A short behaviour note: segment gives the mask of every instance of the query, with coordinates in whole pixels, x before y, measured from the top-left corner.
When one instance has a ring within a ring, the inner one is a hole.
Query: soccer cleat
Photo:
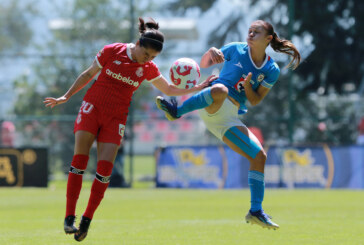
[[[66,217],[64,223],[64,230],[66,234],[71,234],[76,232],[77,230],[77,229],[74,224],[75,222],[75,216],[70,215]]]
[[[177,101],[173,99],[172,99],[170,104],[167,100],[160,96],[157,96],[156,98],[156,102],[158,109],[163,110],[165,113],[165,115],[169,121],[172,121],[177,119],[181,117],[179,116],[177,116]]]
[[[253,212],[249,211],[245,218],[246,222],[248,223],[260,225],[261,227],[271,229],[271,228],[275,230],[278,229],[279,229],[279,225],[271,221],[271,216],[267,215],[263,210],[258,210],[260,211]]]
[[[81,219],[79,226],[79,228],[75,234],[74,235],[74,239],[77,241],[81,241],[85,239],[87,235],[88,231],[91,221],[92,220],[86,217],[82,216]]]

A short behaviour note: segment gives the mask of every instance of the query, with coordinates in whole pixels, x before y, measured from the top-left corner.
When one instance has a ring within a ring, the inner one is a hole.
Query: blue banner
[[[266,187],[276,188],[280,187],[289,188],[364,188],[364,146],[353,146],[329,147],[325,145],[312,147],[270,147],[266,149],[268,158],[267,159],[265,169],[265,181]],[[157,187],[186,188],[248,188],[248,179],[249,161],[229,148],[221,146],[185,146],[183,147],[167,147],[160,150],[157,155],[157,174],[156,183]]]
[[[157,173],[157,187],[189,188],[221,188],[224,181],[224,174],[222,154],[220,152],[218,147],[199,147],[168,147],[161,150],[158,160]]]

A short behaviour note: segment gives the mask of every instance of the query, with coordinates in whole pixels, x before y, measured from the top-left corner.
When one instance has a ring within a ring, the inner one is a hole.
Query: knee
[[[258,153],[255,158],[254,161],[261,166],[264,166],[267,159],[267,155],[265,151],[263,149],[259,152]]]
[[[264,173],[266,158],[267,160],[267,156],[264,150],[261,150],[256,156],[255,158],[251,160],[251,165],[250,170],[253,170],[258,171]]]
[[[216,84],[211,87],[211,94],[214,99],[225,99],[227,97],[228,93],[228,88],[222,84]]]

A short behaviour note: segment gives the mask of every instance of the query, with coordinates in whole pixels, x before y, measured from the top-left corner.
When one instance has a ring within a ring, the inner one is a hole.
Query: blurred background
[[[250,23],[256,19],[263,19],[272,23],[279,37],[292,40],[302,55],[302,63],[294,72],[283,68],[289,61],[286,55],[277,54],[268,47],[268,53],[281,66],[281,74],[277,83],[261,104],[254,107],[248,106],[249,112],[240,119],[253,130],[266,147],[274,146],[295,147],[325,145],[332,147],[350,147],[364,144],[364,2],[360,0],[308,0],[304,1],[286,0],[113,0],[1,0],[0,5],[0,112],[1,137],[0,146],[5,149],[46,149],[47,175],[49,180],[65,180],[72,159],[74,142],[73,127],[86,87],[66,103],[53,109],[45,108],[42,101],[46,96],[59,97],[65,93],[80,73],[91,64],[98,51],[106,44],[117,42],[135,42],[138,38],[138,17],[153,17],[160,25],[160,29],[166,36],[165,49],[155,60],[165,78],[169,78],[169,68],[173,61],[181,57],[189,57],[198,62],[205,51],[212,46],[220,48],[225,44],[235,41],[245,41]],[[159,147],[186,145],[203,146],[220,144],[205,128],[195,111],[174,122],[168,122],[155,106],[154,98],[161,93],[150,85],[144,83],[134,95],[126,130],[126,136],[117,160],[116,168],[125,180],[125,186],[133,185],[134,181],[144,181],[153,186],[156,170],[154,154]],[[217,65],[202,71],[202,80],[213,73],[218,74],[221,66]],[[94,177],[95,163],[95,149],[93,149],[89,166],[90,179]],[[23,153],[24,163],[32,162],[32,153]],[[361,151],[353,156],[363,163],[364,151],[362,146]],[[4,173],[6,164],[0,162]]]

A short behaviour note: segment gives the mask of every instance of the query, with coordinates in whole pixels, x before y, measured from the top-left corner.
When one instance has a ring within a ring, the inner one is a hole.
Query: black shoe
[[[74,239],[77,241],[81,241],[85,239],[87,235],[88,231],[91,221],[92,220],[86,217],[82,216],[80,222],[78,231],[74,234]]]
[[[173,99],[172,98],[171,103],[167,101],[167,100],[160,96],[157,96],[156,98],[156,102],[158,109],[162,110],[165,112],[165,116],[166,116],[168,120],[172,121],[177,119],[181,117],[179,116],[177,116],[177,101]]]
[[[64,230],[66,234],[71,234],[76,232],[77,230],[77,229],[74,224],[75,222],[75,216],[70,215],[65,218],[64,225]]]

